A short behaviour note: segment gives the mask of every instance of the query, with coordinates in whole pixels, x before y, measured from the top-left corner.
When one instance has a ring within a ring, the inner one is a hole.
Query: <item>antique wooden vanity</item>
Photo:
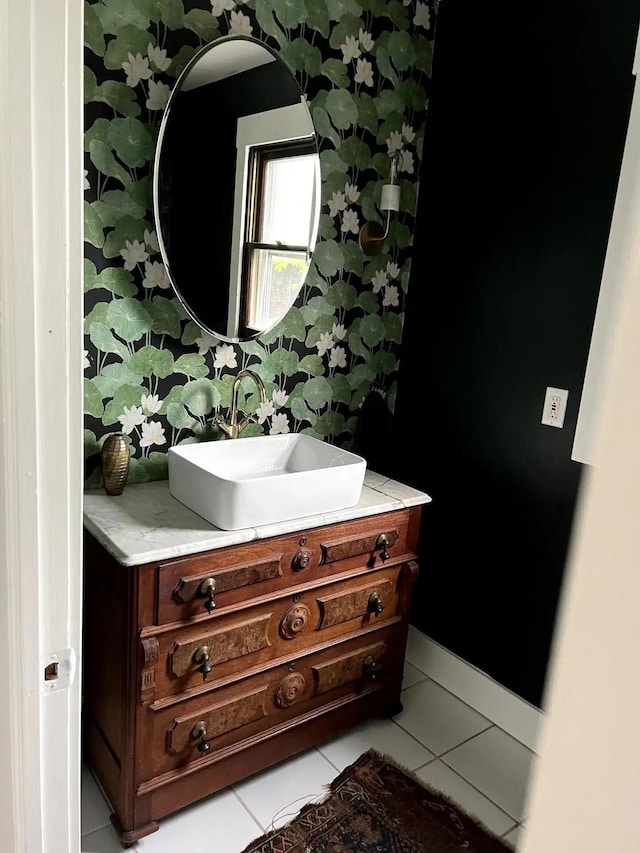
[[[125,847],[157,829],[160,818],[369,718],[398,713],[412,584],[417,576],[416,550],[423,506],[431,500],[427,495],[368,471],[359,504],[344,511],[246,530],[224,531],[213,527],[170,496],[167,481],[128,486],[120,497],[109,497],[101,490],[85,494],[84,671],[84,756],[113,808],[112,820]]]

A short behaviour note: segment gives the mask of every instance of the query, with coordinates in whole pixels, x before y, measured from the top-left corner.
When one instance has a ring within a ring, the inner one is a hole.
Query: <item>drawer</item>
[[[352,573],[395,563],[413,556],[407,554],[409,510],[401,510],[366,518],[217,550],[186,558],[160,563],[157,567],[157,605],[155,625],[188,620],[207,619],[209,611],[219,613],[240,603],[343,573]]]
[[[189,767],[195,762],[211,762],[228,755],[230,749],[242,749],[259,738],[277,734],[294,719],[310,715],[317,716],[323,709],[366,693],[385,689],[392,679],[402,634],[397,626],[382,626],[369,634],[297,658],[293,661],[256,674],[233,684],[181,702],[160,701],[138,711],[148,734],[143,752],[137,757],[137,785],[163,774]]]
[[[332,643],[350,634],[373,629],[390,620],[399,620],[399,577],[404,563],[278,598],[232,613],[217,613],[203,622],[168,630],[145,629],[141,637],[144,657],[141,679],[141,701],[145,705],[163,697],[208,691],[231,679],[236,679],[252,668],[263,669],[265,664],[297,655],[319,645]]]

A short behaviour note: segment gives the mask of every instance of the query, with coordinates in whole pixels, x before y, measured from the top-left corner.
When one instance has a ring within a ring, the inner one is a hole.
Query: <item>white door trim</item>
[[[3,760],[0,764],[0,821],[3,850],[19,853],[75,852],[80,848],[80,670],[70,688],[55,690],[41,678],[42,663],[50,653],[73,647],[79,656],[81,645],[82,423],[82,253],[83,5],[81,0],[5,0],[0,5],[0,307],[0,684],[0,741],[3,745]]]
[[[591,465],[595,464],[604,395],[606,391],[607,371],[622,299],[621,288],[625,276],[626,252],[634,222],[640,176],[640,87],[636,81],[622,160],[604,265],[581,396],[571,458],[575,461]],[[639,31],[632,74],[637,78],[640,65],[640,35]]]

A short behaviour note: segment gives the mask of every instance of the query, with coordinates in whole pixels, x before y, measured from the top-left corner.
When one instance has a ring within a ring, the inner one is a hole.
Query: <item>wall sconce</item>
[[[395,152],[391,157],[389,183],[382,185],[380,205],[380,210],[386,212],[386,220],[384,229],[380,224],[374,221],[365,223],[359,231],[359,245],[364,254],[368,256],[378,255],[382,250],[384,241],[388,235],[392,211],[399,211],[400,205],[400,187],[397,182],[399,154]]]

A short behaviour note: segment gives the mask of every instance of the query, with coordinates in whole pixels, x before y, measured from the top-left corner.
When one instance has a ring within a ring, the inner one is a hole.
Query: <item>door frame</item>
[[[5,0],[0,5],[0,321],[0,667],[0,738],[4,753],[0,768],[0,821],[3,849],[24,853],[74,852],[80,849],[81,586],[83,433],[82,418],[83,110],[83,0]],[[44,667],[53,661],[58,663],[58,677],[45,682]],[[72,679],[72,651],[76,651],[76,673]]]

